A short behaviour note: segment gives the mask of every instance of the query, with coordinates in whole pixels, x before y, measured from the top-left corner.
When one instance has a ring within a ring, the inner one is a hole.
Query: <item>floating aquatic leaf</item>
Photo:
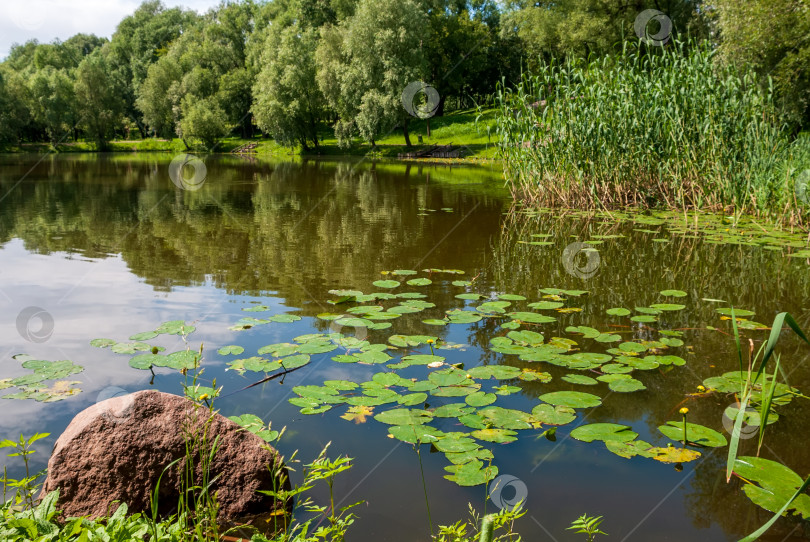
[[[309,363],[311,359],[309,355],[305,354],[299,354],[282,358],[279,362],[280,362],[282,367],[286,370],[296,369],[305,365]]]
[[[118,342],[111,339],[103,338],[98,338],[90,341],[90,345],[94,347],[102,348],[106,348],[114,345]]]
[[[618,456],[626,458],[631,458],[638,455],[642,457],[651,458],[657,454],[649,450],[654,449],[652,445],[644,441],[637,440],[627,441],[623,441],[607,440],[609,441],[604,441],[607,449]]]
[[[598,396],[589,393],[570,391],[559,391],[544,394],[538,397],[540,400],[553,405],[567,406],[573,408],[588,408],[598,406],[603,402]]]
[[[378,414],[374,417],[377,421],[391,425],[403,425],[424,424],[430,422],[433,418],[431,414],[423,410],[411,409],[393,409]]]
[[[565,425],[575,420],[576,416],[575,412],[572,408],[560,405],[555,407],[549,404],[541,404],[534,407],[532,411],[532,416],[539,422],[548,425],[554,425],[556,426]]]
[[[544,336],[540,333],[526,330],[524,331],[512,331],[507,334],[508,338],[516,342],[524,345],[533,346],[541,345],[544,341]]]
[[[639,435],[632,431],[629,426],[611,423],[595,423],[580,426],[571,431],[571,437],[584,442],[591,442],[595,440],[606,441],[614,441],[625,442],[634,440]]]
[[[492,313],[504,313],[506,308],[512,304],[508,301],[489,301],[482,304],[476,307],[477,311],[485,314]]]
[[[607,309],[606,312],[608,315],[617,316],[626,316],[631,314],[631,311],[625,308],[610,308],[612,309]]]
[[[146,331],[148,332],[143,332],[130,336],[129,340],[138,341],[142,341],[149,340],[158,336],[158,333],[154,331]]]
[[[375,287],[391,289],[395,288],[400,286],[400,282],[393,280],[380,280],[372,282]]]
[[[498,298],[499,300],[508,301],[521,301],[526,300],[526,297],[522,296],[523,295],[511,294],[498,294]]]
[[[434,443],[446,434],[438,429],[429,426],[409,424],[389,427],[389,432],[394,438],[411,444]]]
[[[753,316],[755,314],[753,311],[735,308],[734,313],[736,318],[743,317]],[[715,310],[718,313],[725,316],[731,316],[732,308],[719,308]]]
[[[145,370],[149,370],[154,366],[167,366],[168,362],[167,358],[165,356],[148,353],[136,356],[130,359],[129,364],[132,368]]]
[[[483,296],[479,294],[475,293],[462,293],[464,294],[459,294],[455,296],[458,299],[467,300],[471,300],[475,301],[481,299]]]
[[[491,451],[485,448],[479,448],[465,452],[451,453],[446,453],[445,456],[452,464],[459,465],[467,463],[474,460],[486,461],[487,462],[491,461],[494,457]]]
[[[504,408],[497,406],[489,406],[479,410],[476,414],[485,420],[485,425],[505,429],[516,430],[531,429],[537,421],[529,414],[525,412],[517,410]]]
[[[467,371],[470,376],[477,379],[484,379],[495,378],[500,380],[516,378],[522,373],[521,369],[507,365],[486,365],[472,368]]]
[[[412,279],[407,281],[407,284],[413,286],[426,286],[432,284],[433,281],[427,278],[415,278],[417,279]]]
[[[331,388],[342,391],[347,391],[356,389],[358,386],[358,384],[354,382],[343,380],[328,380],[324,381],[324,385]]]
[[[707,427],[697,424],[687,423],[687,436],[689,443],[693,443],[701,446],[712,447],[721,447],[729,445],[726,439],[721,433]],[[682,442],[684,437],[683,432],[683,421],[670,421],[665,425],[658,426],[659,431],[669,438],[678,442]]]
[[[477,322],[482,320],[482,315],[478,313],[470,311],[460,310],[452,310],[447,312],[448,317],[450,323],[459,324],[468,324]]]
[[[487,393],[478,391],[468,395],[465,399],[466,403],[474,407],[480,407],[488,405],[494,403],[497,399],[496,395],[492,393]]]
[[[560,308],[564,306],[564,303],[560,302],[550,301],[541,301],[539,302],[530,303],[528,306],[529,307],[536,310],[551,310]]]
[[[438,397],[460,397],[468,395],[479,390],[481,386],[480,384],[471,384],[469,385],[463,385],[439,387],[431,391],[431,394]]]
[[[471,438],[463,433],[447,433],[433,445],[440,451],[446,453],[455,453],[468,452],[476,449],[480,446]]]
[[[545,383],[552,381],[552,376],[546,372],[542,372],[527,368],[524,368],[518,378],[523,381],[539,381]]]
[[[683,291],[679,290],[664,290],[659,293],[663,296],[672,297],[683,297],[687,296],[687,293]]]
[[[593,378],[583,375],[571,374],[567,374],[560,379],[574,384],[589,385],[595,385],[599,382]]]
[[[646,451],[653,454],[651,458],[664,463],[683,463],[692,461],[702,456],[699,452],[685,448],[673,447],[653,447]]]
[[[511,312],[507,314],[512,318],[512,319],[528,323],[534,323],[539,324],[556,322],[556,319],[552,317],[544,315],[528,312]]]
[[[357,424],[364,423],[367,421],[367,417],[373,414],[373,407],[364,406],[360,406],[350,406],[347,411],[347,412],[342,415],[341,414],[341,418],[351,421],[353,421]]]
[[[517,440],[517,432],[505,429],[488,428],[473,431],[470,435],[477,439],[490,442],[503,443],[513,442]]]
[[[245,312],[262,312],[270,310],[271,309],[267,306],[263,305],[255,305],[253,306],[240,309]]]
[[[458,287],[468,287],[472,285],[473,284],[469,281],[455,280],[457,281],[452,281],[451,285]]]
[[[221,355],[239,355],[243,353],[245,349],[241,346],[235,345],[230,345],[219,348],[217,352]]]
[[[452,465],[444,468],[453,474],[445,475],[445,478],[456,483],[461,486],[475,486],[484,484],[496,477],[498,473],[498,467],[491,465],[486,466],[481,461],[475,460],[461,465]]]
[[[650,307],[658,310],[667,311],[678,311],[684,309],[686,305],[679,304],[659,303],[651,304]]]
[[[575,333],[584,335],[585,338],[595,338],[601,335],[601,332],[596,329],[590,327],[584,326],[569,326],[564,330],[568,333]]]
[[[773,513],[777,513],[801,486],[804,482],[799,475],[781,463],[763,458],[743,456],[736,459],[734,466],[734,472],[744,480],[752,482],[743,486],[744,492],[754,503]],[[810,519],[810,496],[802,494],[792,502],[788,510],[792,510],[806,519]]]
[[[266,429],[262,420],[257,416],[250,414],[244,414],[240,416],[232,416],[227,418],[261,438],[266,442],[274,442],[278,437],[280,432],[276,431],[270,430],[269,425]]]
[[[402,335],[393,335],[389,337],[388,341],[391,345],[402,348],[419,346],[423,344],[428,344],[428,341],[436,342],[438,338],[434,336],[424,335],[412,335],[408,336]]]
[[[397,269],[390,273],[393,275],[404,276],[417,274],[417,271],[413,270],[409,270]]]
[[[400,405],[407,406],[415,406],[424,403],[427,399],[427,394],[419,392],[421,393],[412,393],[402,396],[398,401]]]
[[[155,331],[160,334],[187,335],[195,331],[196,327],[186,324],[181,320],[163,322]]]

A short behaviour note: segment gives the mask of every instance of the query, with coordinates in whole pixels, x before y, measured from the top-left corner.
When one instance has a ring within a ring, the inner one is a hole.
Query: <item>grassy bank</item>
[[[221,139],[212,152],[229,153],[247,143],[258,143],[254,151],[257,155],[276,155],[365,156],[373,152],[373,156],[396,159],[400,153],[414,152],[435,145],[450,145],[462,147],[462,161],[489,161],[497,158],[495,143],[496,109],[488,109],[480,113],[475,110],[459,111],[427,120],[414,119],[409,126],[412,148],[406,147],[401,129],[396,129],[378,141],[375,149],[357,137],[349,149],[340,148],[331,128],[325,125],[321,128],[319,138],[321,142],[319,148],[305,152],[298,148],[293,149],[281,146],[271,139],[257,137],[249,139],[230,137]],[[181,139],[165,139],[150,138],[141,140],[118,140],[110,142],[110,152],[157,152],[178,153],[186,151],[186,147]],[[96,145],[88,140],[52,145],[48,143],[25,143],[1,148],[1,152],[14,153],[34,152],[38,153],[55,151],[60,153],[83,152],[96,152]],[[193,148],[195,152],[205,151],[205,148]],[[420,135],[423,143],[418,143]]]
[[[724,207],[797,221],[807,217],[810,206],[802,180],[810,165],[810,137],[791,140],[789,130],[780,119],[772,94],[761,88],[752,73],[739,73],[715,62],[713,51],[679,44],[664,50],[643,50],[631,45],[621,54],[588,62],[580,60],[564,64],[547,64],[513,89],[503,89],[499,96],[499,133],[503,146],[504,170],[517,198],[533,200],[541,204],[583,208],[634,206],[711,209]]]

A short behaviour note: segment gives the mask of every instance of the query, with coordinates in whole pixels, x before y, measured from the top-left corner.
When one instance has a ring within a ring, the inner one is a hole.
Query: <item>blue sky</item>
[[[33,37],[45,44],[57,38],[64,40],[77,33],[90,33],[110,38],[118,22],[125,16],[134,12],[142,0],[4,0],[0,5],[0,58],[6,58],[13,43],[23,43]],[[219,3],[219,0],[162,0],[168,7],[181,6],[203,12]]]

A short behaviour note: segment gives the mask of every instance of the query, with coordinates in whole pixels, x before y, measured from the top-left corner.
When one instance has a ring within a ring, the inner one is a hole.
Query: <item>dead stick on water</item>
[[[244,391],[248,389],[259,385],[274,379],[280,377],[297,370],[305,366],[303,365],[292,369],[289,369],[279,373],[276,373],[256,382],[245,387],[220,397],[221,398],[227,397],[234,394]]]

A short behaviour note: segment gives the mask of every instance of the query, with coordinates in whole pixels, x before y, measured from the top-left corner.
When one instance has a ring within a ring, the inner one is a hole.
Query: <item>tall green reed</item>
[[[498,132],[505,176],[516,198],[532,200],[540,204],[598,208],[630,205],[646,207],[709,208],[730,207],[756,213],[789,213],[795,221],[806,215],[810,207],[796,197],[796,180],[810,164],[810,137],[791,142],[787,127],[777,114],[771,89],[763,90],[752,73],[717,65],[709,46],[679,42],[655,51],[627,41],[621,53],[594,59],[570,59],[563,63],[544,63],[535,74],[525,74],[514,88],[499,84],[496,99],[499,109]]]

